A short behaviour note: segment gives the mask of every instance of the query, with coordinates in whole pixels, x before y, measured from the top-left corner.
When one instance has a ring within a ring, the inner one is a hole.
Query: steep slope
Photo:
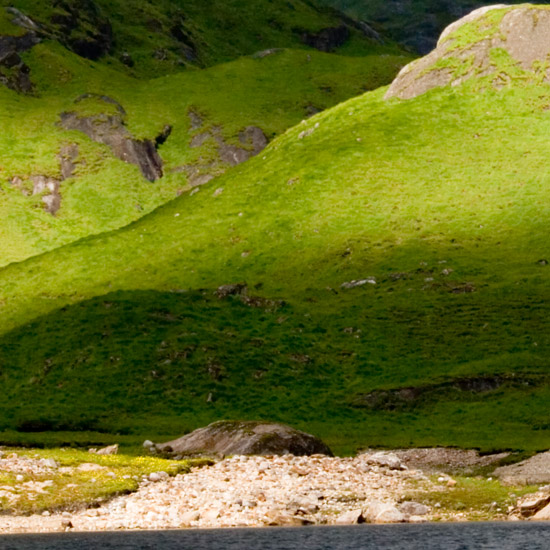
[[[141,74],[167,72],[162,68],[141,71],[119,67],[106,51],[93,62],[66,49],[81,51],[72,44],[80,34],[61,36],[52,20],[69,8],[56,6],[54,18],[48,3],[16,4],[34,18],[27,20],[20,12],[0,10],[0,85],[0,149],[1,153],[0,202],[0,265],[18,261],[88,235],[124,226],[190,187],[201,184],[261,150],[269,140],[302,119],[361,92],[389,82],[408,58],[397,56],[342,57],[309,49],[274,49],[203,70],[188,70],[154,79],[136,78]],[[97,17],[112,21],[117,5],[123,14],[130,6],[125,3],[108,3]],[[208,28],[208,17],[202,23],[212,40],[228,40],[229,29]],[[269,34],[268,44],[296,44],[283,32],[277,40]],[[73,24],[91,26],[83,11]],[[234,5],[233,18],[251,24]],[[144,26],[150,13],[136,10]],[[235,56],[253,47],[249,44],[233,51]],[[201,14],[198,3],[194,7],[196,18]],[[138,32],[129,22],[126,31]],[[117,44],[115,22],[113,44]],[[373,52],[382,48],[376,42]],[[370,43],[365,37],[366,52]]]
[[[1,377],[8,399],[0,410],[3,427],[70,427],[137,430],[174,427],[174,432],[223,416],[283,420],[325,436],[337,448],[373,444],[448,444],[494,448],[536,449],[549,447],[550,431],[546,421],[550,341],[548,217],[549,194],[548,149],[550,87],[538,73],[538,64],[526,69],[508,57],[480,76],[474,72],[460,86],[436,88],[408,101],[384,100],[386,89],[368,93],[311,118],[277,138],[261,154],[191,194],[187,193],[126,228],[82,241],[0,271]],[[490,13],[456,30],[451,39],[462,47],[479,42],[510,9]],[[245,282],[249,286],[224,287],[214,294],[219,286]]]
[[[420,53],[424,54],[430,52],[435,46],[438,38],[443,29],[457,19],[477,8],[497,3],[497,2],[473,0],[416,0],[412,1],[394,0],[322,0],[326,4],[340,9],[354,18],[359,20],[363,19],[373,23],[386,35]],[[512,0],[505,3],[510,5],[522,4],[521,0]],[[544,5],[550,2],[539,2]]]
[[[284,1],[256,0],[253,4],[237,0],[214,0],[206,4],[200,0],[64,0],[1,0],[0,5],[9,8],[9,18],[27,31],[31,31],[46,39],[54,39],[78,55],[94,60],[100,59],[120,70],[148,78],[194,66],[209,66],[273,47],[298,47],[364,55],[387,50],[368,27],[316,2],[300,0]]]

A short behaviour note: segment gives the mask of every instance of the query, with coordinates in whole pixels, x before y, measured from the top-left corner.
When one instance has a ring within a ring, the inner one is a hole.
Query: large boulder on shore
[[[411,99],[438,87],[459,85],[472,78],[486,78],[491,85],[497,88],[505,87],[516,78],[523,81],[530,79],[536,82],[543,80],[550,83],[550,72],[547,67],[547,59],[550,52],[550,8],[546,6],[535,6],[528,4],[513,6],[499,4],[478,9],[449,26],[442,34],[435,50],[403,68],[390,87],[385,98]]]
[[[291,454],[297,456],[320,454],[332,456],[332,452],[321,440],[314,436],[285,425],[276,423],[245,421],[220,421],[194,431],[178,439],[155,446],[159,451],[183,455],[204,454],[241,455],[282,455]]]

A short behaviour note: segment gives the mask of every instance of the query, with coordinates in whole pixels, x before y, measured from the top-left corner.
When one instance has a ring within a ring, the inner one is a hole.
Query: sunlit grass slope
[[[547,449],[550,440],[547,416],[550,312],[548,222],[550,199],[547,137],[550,131],[550,86],[520,84],[496,91],[474,80],[458,88],[437,90],[406,102],[382,100],[384,90],[366,94],[316,116],[279,137],[260,155],[191,195],[187,193],[122,230],[87,239],[0,271],[2,385],[10,399],[2,403],[2,425],[10,428],[22,422],[44,421],[44,426],[102,428],[166,432],[167,423],[177,432],[222,417],[281,419],[318,433],[340,448],[372,444],[408,445],[449,444],[494,448]],[[212,295],[217,286],[246,280],[250,295],[285,301],[286,305],[251,308],[236,298],[220,301]],[[343,283],[375,277],[358,288],[341,288]],[[421,388],[420,398],[406,398],[409,388]]]
[[[37,87],[37,96],[22,96],[0,86],[0,266],[22,259],[88,235],[123,226],[171,199],[189,184],[181,167],[217,155],[214,139],[210,148],[191,149],[189,144],[194,134],[219,126],[228,143],[238,143],[238,132],[250,125],[259,126],[270,139],[306,117],[311,109],[321,110],[368,89],[387,83],[407,59],[399,57],[345,57],[301,50],[285,50],[262,59],[248,57],[204,70],[192,70],[152,80],[138,80],[95,62],[84,60],[54,42],[35,47],[26,59]],[[84,134],[63,130],[59,125],[60,112],[76,110],[84,114],[105,111],[109,106],[98,99],[75,104],[74,100],[85,93],[107,95],[120,103],[127,112],[126,122],[133,137],[154,139],[167,123],[173,127],[172,135],[159,151],[165,163],[165,177],[153,184],[144,179],[137,167],[116,159],[107,147],[93,143]],[[75,175],[61,185],[61,208],[55,217],[44,210],[41,194],[27,196],[9,182],[14,178],[42,174],[59,177],[58,153],[67,142],[79,144],[79,157]],[[199,113],[205,122],[202,128],[191,131],[189,115],[191,111]]]

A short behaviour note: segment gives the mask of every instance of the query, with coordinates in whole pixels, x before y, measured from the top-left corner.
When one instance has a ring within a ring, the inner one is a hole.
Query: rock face
[[[30,69],[23,61],[20,54],[31,49],[35,45],[39,43],[40,39],[36,33],[32,31],[20,37],[8,36],[0,36],[0,83],[11,89],[20,93],[30,93],[34,89],[30,78]]]
[[[80,56],[95,60],[111,51],[113,43],[113,35],[110,23],[102,14],[93,0],[56,0],[52,3],[56,9],[49,22],[39,24],[16,8],[7,6],[6,11],[11,18],[11,23],[28,31],[21,36],[0,36],[0,83],[19,93],[31,93],[33,89],[29,67],[25,64],[20,55],[45,39],[57,38],[61,43]]]
[[[491,76],[494,87],[503,87],[511,81],[511,77],[503,66],[497,65],[504,62],[495,59],[495,52],[505,52],[509,58],[509,64],[520,68],[527,73],[550,82],[550,74],[545,64],[547,57],[550,53],[550,9],[538,6],[524,5],[515,8],[501,4],[478,9],[451,25],[443,32],[435,50],[428,55],[406,66],[399,74],[392,84],[386,95],[386,99],[393,98],[408,99],[416,97],[434,88],[450,85],[456,86],[473,77]]]
[[[19,189],[25,196],[34,195],[40,195],[45,211],[53,215],[57,213],[61,206],[62,199],[61,190],[61,183],[65,180],[71,178],[76,168],[79,154],[79,147],[75,144],[69,144],[62,147],[58,155],[58,158],[60,166],[61,178],[42,175],[32,175],[27,179],[32,189],[25,183],[25,178],[18,176],[14,176],[11,180],[12,187]]]
[[[163,176],[163,162],[156,149],[156,143],[150,140],[137,140],[132,137],[124,124],[122,114],[115,114],[111,115],[101,114],[90,116],[80,116],[74,112],[66,112],[61,114],[61,126],[67,130],[77,130],[83,132],[94,141],[109,146],[114,155],[125,162],[137,165],[140,169],[144,177],[152,182]],[[166,130],[159,136],[158,143],[165,141]]]
[[[110,52],[113,44],[113,34],[110,22],[101,12],[94,0],[54,0],[53,5],[57,8],[50,19],[53,33],[59,37],[60,42],[79,55],[89,59],[95,60]]]
[[[297,456],[320,454],[332,456],[331,450],[320,440],[314,436],[281,424],[254,422],[220,421],[199,429],[181,438],[156,446],[160,450],[166,452],[173,452],[179,454],[197,454],[201,453],[210,454],[239,455],[282,455],[291,454]]]
[[[303,33],[302,40],[305,44],[318,50],[324,52],[331,52],[333,51],[347,42],[350,36],[350,31],[348,27],[342,24],[338,27],[330,27],[322,29],[316,33]]]
[[[194,133],[190,142],[190,147],[194,149],[213,145],[217,150],[217,158],[207,159],[200,157],[195,163],[175,168],[174,172],[183,172],[187,175],[189,184],[194,188],[205,184],[224,172],[229,167],[238,165],[259,154],[270,142],[260,127],[249,126],[240,131],[238,135],[240,146],[227,143],[222,133],[222,128],[218,126],[213,126],[209,128],[203,128],[205,122],[202,116],[193,110],[189,110],[190,131]]]

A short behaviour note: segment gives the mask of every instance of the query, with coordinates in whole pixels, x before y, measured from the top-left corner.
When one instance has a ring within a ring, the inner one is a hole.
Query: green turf
[[[39,97],[25,97],[0,87],[0,126],[0,151],[4,151],[0,163],[0,237],[2,241],[0,265],[23,259],[85,236],[123,226],[171,199],[188,186],[187,176],[176,168],[218,155],[215,148],[190,149],[189,144],[193,134],[190,130],[189,111],[196,111],[204,117],[204,127],[194,134],[218,125],[229,142],[238,142],[238,133],[248,125],[260,126],[270,139],[307,116],[310,108],[322,110],[354,95],[388,82],[408,58],[371,56],[354,58],[301,50],[285,50],[263,59],[244,58],[204,70],[193,70],[152,80],[138,80],[115,72],[101,63],[90,62],[68,52],[56,43],[36,46],[26,59],[38,87]],[[173,125],[173,133],[159,152],[165,162],[165,177],[152,184],[142,177],[137,167],[116,159],[107,147],[92,143],[83,133],[65,131],[58,126],[60,112],[75,110],[85,116],[115,108],[97,99],[74,104],[74,100],[84,93],[94,93],[114,98],[122,104],[127,112],[126,122],[134,137],[155,138],[166,124]],[[37,174],[59,177],[58,152],[65,143],[78,143],[80,151],[75,177],[61,184],[62,208],[55,217],[44,211],[40,195],[27,196],[9,183],[16,175],[24,179]]]
[[[521,72],[495,51],[495,72],[509,71],[510,84],[497,92],[490,85],[494,75],[469,81],[459,87],[437,89],[410,101],[383,101],[384,88],[355,98],[297,125],[273,141],[264,153],[193,193],[187,193],[123,229],[89,238],[0,270],[0,374],[8,398],[0,409],[0,428],[177,433],[222,417],[282,420],[321,435],[340,453],[368,445],[456,445],[487,450],[509,448],[533,451],[549,447],[548,398],[550,251],[546,235],[550,197],[547,137],[550,130],[550,85],[540,83],[536,73]],[[432,387],[423,398],[391,406],[366,407],[364,397],[370,392]],[[235,298],[220,301],[212,295],[218,285],[247,282],[250,295],[273,300],[252,308]],[[501,386],[481,392],[457,390],[457,382],[482,377],[506,380]],[[344,289],[341,284],[370,277],[377,279],[358,288]]]

